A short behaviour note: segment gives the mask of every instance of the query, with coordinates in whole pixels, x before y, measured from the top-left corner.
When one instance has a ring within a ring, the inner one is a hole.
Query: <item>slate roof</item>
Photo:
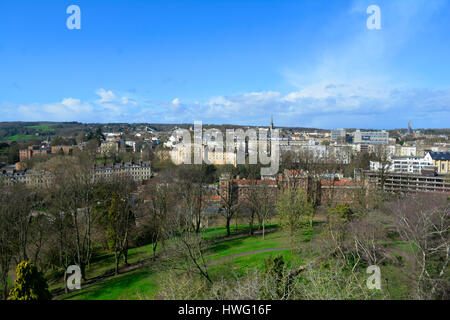
[[[429,153],[432,159],[438,161],[450,161],[450,152],[431,152]]]

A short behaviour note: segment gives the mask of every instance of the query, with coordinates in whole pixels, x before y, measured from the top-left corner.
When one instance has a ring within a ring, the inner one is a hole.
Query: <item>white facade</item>
[[[428,166],[430,166],[433,164],[427,158],[423,157],[395,157],[391,159],[390,164],[385,164],[384,170],[389,172],[400,173],[420,174],[422,171],[422,169]],[[370,161],[370,171],[377,171],[381,170],[382,166],[380,162],[374,162]]]

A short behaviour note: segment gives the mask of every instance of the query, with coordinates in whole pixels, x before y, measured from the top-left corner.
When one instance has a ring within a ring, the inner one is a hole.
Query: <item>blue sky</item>
[[[450,0],[376,0],[218,1],[70,0],[0,0],[0,121],[17,121],[145,122],[164,123],[192,122],[267,125],[272,114],[276,125],[330,128],[345,127],[368,128],[405,128],[411,119],[414,127],[450,127]],[[76,3],[81,9],[81,30],[68,30],[66,26],[66,7]],[[377,4],[381,10],[381,30],[367,30],[367,6]]]

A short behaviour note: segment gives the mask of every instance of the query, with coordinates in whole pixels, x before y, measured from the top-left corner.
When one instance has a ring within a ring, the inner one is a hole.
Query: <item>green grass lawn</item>
[[[79,291],[75,291],[59,298],[67,299],[153,299],[158,293],[158,281],[165,271],[160,269],[158,271],[150,266],[146,266],[139,269],[105,279],[86,287]],[[262,235],[249,236],[244,234],[243,237],[214,242],[206,252],[206,260],[209,261],[241,253],[264,249],[289,247],[289,240],[285,232],[280,229],[266,234],[266,238],[262,241]],[[217,279],[223,275],[235,275],[244,274],[245,270],[264,267],[264,259],[282,253],[287,261],[294,261],[293,254],[299,260],[297,255],[290,250],[281,250],[277,251],[257,253],[225,260],[217,263],[209,267],[212,276]],[[114,259],[113,254],[104,254],[96,257],[92,262],[90,267],[86,269],[88,279],[108,273],[113,271]],[[137,248],[130,249],[128,259],[129,263],[133,264],[152,257],[152,251],[151,244]],[[226,235],[226,229],[222,227],[206,229],[203,234],[206,239],[211,240],[222,238]],[[301,243],[307,241],[312,237],[310,232],[300,232],[296,237],[296,243]],[[248,226],[233,226],[232,234],[248,233]],[[50,285],[50,289],[63,289],[62,280]],[[269,227],[276,227],[275,223]]]
[[[41,125],[27,126],[25,127],[28,128],[29,128],[44,132],[54,132],[54,124],[39,124]]]
[[[220,227],[215,227],[209,228],[203,231],[202,235],[205,240],[212,240],[224,238],[228,235],[227,234],[226,227],[218,226]],[[249,226],[247,225],[231,225],[230,227],[230,231],[231,235],[242,234],[248,234],[250,230]],[[266,231],[275,228],[276,228],[280,225],[277,223],[269,223],[271,224],[266,224],[265,229],[266,227]],[[256,231],[258,230],[258,226],[259,225],[255,224],[254,229]]]
[[[78,291],[74,291],[63,297],[60,299],[89,300],[121,300],[125,299],[129,300],[150,299],[154,298],[157,293],[158,278],[161,274],[153,271],[148,267],[143,267],[143,268],[103,280]]]
[[[242,253],[259,250],[266,249],[286,247],[289,246],[289,242],[284,231],[277,231],[266,234],[265,240],[262,240],[262,235],[255,235],[251,237],[239,238],[221,241],[213,244],[210,247],[206,252],[207,261],[213,260],[232,255]]]
[[[214,282],[223,278],[239,277],[254,269],[262,270],[266,259],[281,254],[288,265],[296,266],[303,265],[314,258],[314,254],[304,248],[313,237],[321,232],[320,223],[315,223],[313,229],[305,228],[298,231],[292,243],[287,232],[278,228],[276,224],[271,225],[275,230],[267,234],[264,241],[261,235],[248,236],[248,226],[232,227],[232,235],[245,233],[241,236],[229,239],[224,238],[227,230],[223,227],[208,228],[203,233],[204,238],[212,242],[205,252],[205,261],[210,262],[217,259],[222,259],[208,266],[208,271]],[[117,300],[124,299],[153,299],[158,296],[158,289],[160,281],[168,271],[167,266],[163,267],[157,260],[141,268],[99,281],[80,290],[58,298],[63,299]],[[410,284],[407,265],[388,265],[382,267],[383,285],[387,288],[392,299],[407,299],[410,291]],[[114,257],[110,254],[98,255],[87,270],[88,279],[114,271]],[[152,257],[152,251],[151,244],[129,250],[129,263],[134,264]],[[409,245],[401,242],[394,242],[385,244],[405,251]],[[266,252],[253,252],[255,251],[274,248],[280,248],[281,250]],[[63,288],[63,284],[60,280],[59,283],[52,284],[52,288]],[[295,248],[291,250],[290,243],[294,244]],[[233,256],[233,255],[249,253],[241,256]]]
[[[86,268],[86,275],[87,279],[90,279],[110,273],[114,272],[114,255],[109,253],[104,253],[97,256],[91,261],[91,265]],[[128,264],[135,264],[152,257],[152,247],[151,245],[152,244],[130,249],[128,253]],[[50,290],[60,289],[64,289],[64,284],[61,280],[57,280],[59,281],[49,283]],[[122,259],[121,262],[122,265]]]
[[[40,138],[34,135],[15,135],[13,136],[8,137],[4,140],[10,141],[27,140]]]

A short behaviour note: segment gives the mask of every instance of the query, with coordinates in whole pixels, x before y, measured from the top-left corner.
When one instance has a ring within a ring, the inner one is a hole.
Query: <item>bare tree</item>
[[[144,232],[148,233],[152,244],[153,258],[156,258],[156,251],[159,243],[167,238],[170,232],[170,227],[171,215],[176,207],[176,198],[173,191],[174,189],[173,185],[166,183],[161,183],[159,181],[150,183],[146,187],[146,195],[150,198],[141,205],[144,212],[142,219],[145,220],[141,222]]]
[[[224,217],[226,221],[227,236],[231,236],[231,230],[230,228],[231,220],[233,217],[241,208],[242,203],[239,203],[238,194],[237,188],[233,187],[233,181],[227,181],[227,186],[225,190],[220,190],[221,206],[221,213]]]
[[[85,270],[91,258],[92,252],[92,247],[91,234],[93,223],[93,217],[92,210],[93,206],[94,182],[90,166],[90,162],[80,157],[62,157],[51,163],[54,175],[53,183],[50,192],[56,191],[55,194],[59,196],[56,202],[58,210],[71,219],[71,225],[74,243],[76,252],[75,261],[80,268],[83,280],[86,280],[86,274]]]
[[[263,241],[265,238],[265,232],[266,224],[275,213],[275,208],[277,199],[277,195],[278,189],[273,185],[266,183],[262,183],[258,188],[256,195],[256,202],[254,203],[256,206],[256,214],[258,218],[259,223],[262,227],[262,235]]]
[[[136,189],[136,183],[129,177],[118,177],[104,182],[104,192],[112,195],[104,203],[100,203],[96,208],[101,230],[103,231],[107,240],[109,249],[113,252],[115,259],[115,274],[119,274],[119,265],[120,259],[123,255],[125,263],[127,263],[126,258],[128,253],[129,241],[131,237],[131,233],[135,225],[134,206],[134,198],[133,193]]]
[[[381,243],[387,238],[384,229],[386,223],[378,213],[372,213],[365,216],[359,217],[355,219],[348,224],[348,233],[351,237],[347,249],[355,255],[356,259],[355,265],[362,261],[363,261],[370,265],[376,265],[385,259],[385,250]]]
[[[450,248],[449,230],[450,214],[450,206],[449,201],[445,195],[439,194],[416,194],[403,199],[396,201],[388,207],[393,217],[399,233],[401,237],[411,245],[411,251],[415,258],[417,267],[416,282],[416,294],[418,299],[434,299],[436,298],[447,299],[449,286],[448,279],[448,267]]]

